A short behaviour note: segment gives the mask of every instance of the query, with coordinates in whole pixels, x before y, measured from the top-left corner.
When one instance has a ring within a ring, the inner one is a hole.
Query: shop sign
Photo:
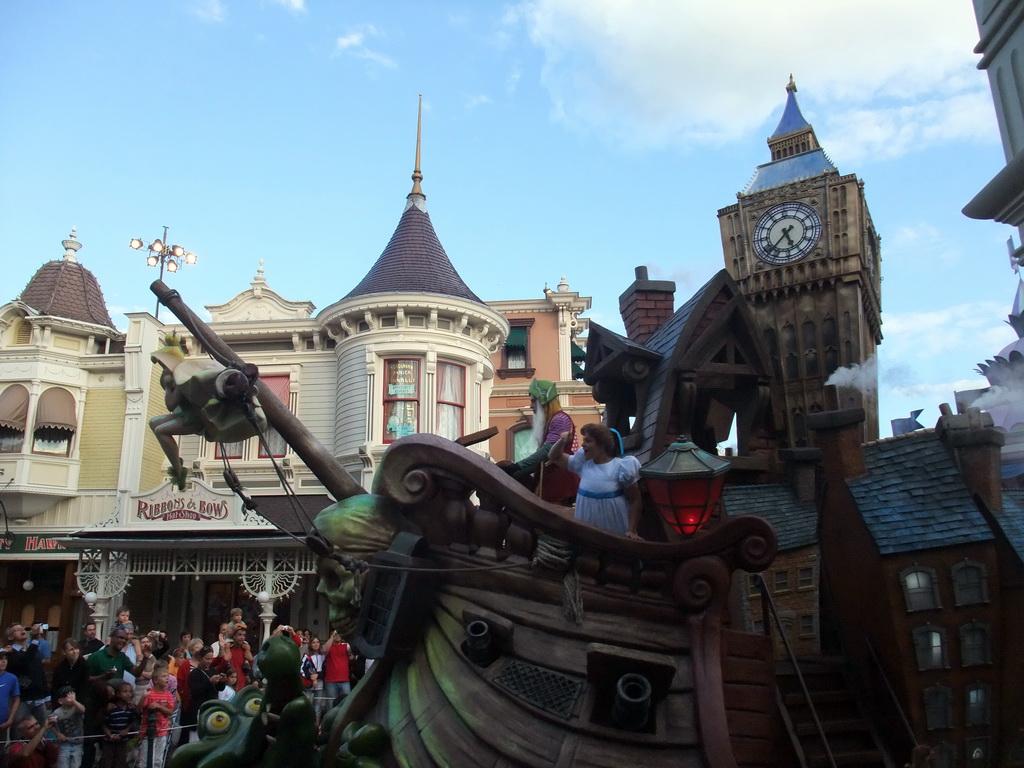
[[[33,554],[66,551],[66,547],[60,539],[49,537],[33,535],[11,534],[0,537],[0,554]]]
[[[191,522],[227,522],[233,516],[238,499],[229,492],[221,493],[198,481],[191,481],[188,491],[180,492],[174,484],[166,483],[151,493],[132,496],[129,516],[132,523],[149,523],[182,521]]]

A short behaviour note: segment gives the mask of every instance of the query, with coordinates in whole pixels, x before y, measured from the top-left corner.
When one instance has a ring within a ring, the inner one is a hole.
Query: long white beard
[[[533,451],[540,447],[543,443],[547,432],[547,427],[545,420],[544,406],[538,401],[533,416],[533,420],[531,433],[534,446]]]

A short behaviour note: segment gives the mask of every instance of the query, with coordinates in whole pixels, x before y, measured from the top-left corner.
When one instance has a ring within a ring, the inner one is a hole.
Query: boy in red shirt
[[[140,704],[140,708],[143,718],[141,726],[141,737],[136,765],[140,768],[163,768],[169,730],[169,721],[174,709],[174,696],[168,689],[168,681],[169,675],[167,669],[162,667],[157,669],[152,679],[152,687],[145,695]],[[150,746],[150,717],[155,717],[155,736],[152,740],[152,763],[149,762]]]

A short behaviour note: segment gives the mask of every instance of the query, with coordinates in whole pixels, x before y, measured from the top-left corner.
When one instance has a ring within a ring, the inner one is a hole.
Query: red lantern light
[[[640,473],[644,479],[648,495],[665,521],[682,536],[691,536],[703,527],[714,511],[721,496],[726,474],[730,467],[729,462],[702,450],[689,440],[681,439],[672,444],[656,459],[642,467]]]

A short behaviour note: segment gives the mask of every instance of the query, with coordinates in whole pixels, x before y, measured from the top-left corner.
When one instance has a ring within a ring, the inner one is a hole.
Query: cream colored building
[[[122,602],[132,606],[134,622],[143,629],[190,630],[210,641],[228,608],[237,605],[266,630],[275,619],[323,633],[326,610],[315,590],[315,559],[301,540],[317,512],[332,502],[324,488],[271,427],[263,444],[256,438],[232,444],[211,444],[199,435],[180,437],[180,453],[191,475],[183,493],[166,481],[166,460],[147,424],[166,409],[151,353],[161,346],[164,331],[182,328],[167,314],[164,325],[147,313],[129,313],[127,331],[118,331],[109,320],[97,279],[76,260],[80,243],[71,235],[63,258],[45,263],[20,296],[0,309],[0,484],[11,535],[0,539],[0,588],[2,621],[49,621],[52,639],[80,635],[80,623],[91,616],[106,623]],[[417,171],[394,236],[366,276],[340,300],[317,313],[311,302],[284,298],[270,287],[261,265],[249,288],[222,304],[208,306],[212,328],[246,361],[256,364],[265,383],[364,488],[369,489],[377,466],[390,442],[415,431],[457,438],[496,424],[501,430],[526,416],[528,371],[507,366],[509,327],[528,328],[531,375],[558,379],[568,406],[595,421],[597,411],[586,386],[572,377],[583,351],[573,340],[587,322],[579,316],[590,304],[562,283],[537,301],[484,303],[462,281],[433,231]],[[227,461],[257,507],[247,511],[221,475]],[[190,357],[206,354],[187,332],[183,338]],[[485,456],[495,441],[470,447]]]

